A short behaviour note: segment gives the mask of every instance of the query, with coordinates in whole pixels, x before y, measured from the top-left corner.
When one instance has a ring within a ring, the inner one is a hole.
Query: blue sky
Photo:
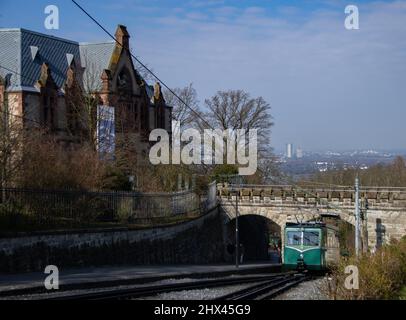
[[[127,24],[131,36],[131,45],[135,53],[172,87],[184,86],[192,82],[198,91],[200,102],[211,96],[218,90],[243,89],[255,96],[262,95],[271,105],[275,123],[272,133],[273,146],[280,149],[289,142],[308,150],[367,148],[390,149],[406,148],[406,1],[400,0],[388,1],[300,0],[248,0],[244,1],[218,0],[120,0],[115,2],[103,0],[77,0],[114,33],[117,24]],[[108,40],[107,36],[68,0],[0,1],[0,27],[21,27],[74,40],[87,42]],[[349,4],[357,4],[360,11],[360,30],[349,31],[344,28],[344,7]],[[50,31],[44,28],[44,7],[51,3],[60,8],[60,30]]]

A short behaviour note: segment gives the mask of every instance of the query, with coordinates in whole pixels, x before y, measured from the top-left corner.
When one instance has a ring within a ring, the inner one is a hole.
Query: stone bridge
[[[236,197],[238,197],[238,210],[240,215],[258,215],[266,217],[279,225],[283,232],[286,222],[308,221],[324,215],[335,216],[355,226],[355,219],[354,215],[355,207],[355,192],[354,187],[301,187],[286,185],[268,185],[264,186],[252,185],[246,185],[232,188],[226,184],[218,184],[217,189],[219,199],[224,210],[231,220],[235,218]],[[363,213],[364,219],[362,223],[362,234],[363,246],[372,249],[388,241],[392,238],[399,239],[406,234],[406,188],[365,187],[360,189],[361,208]]]

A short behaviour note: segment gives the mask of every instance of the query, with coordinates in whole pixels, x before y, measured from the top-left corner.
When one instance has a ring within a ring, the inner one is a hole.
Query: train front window
[[[319,246],[319,232],[313,231],[304,231],[303,234],[303,245],[306,246]]]
[[[287,239],[288,245],[301,245],[301,232],[299,231],[288,231],[287,234]]]

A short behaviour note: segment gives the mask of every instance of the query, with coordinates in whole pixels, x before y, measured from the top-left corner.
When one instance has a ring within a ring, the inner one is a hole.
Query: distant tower
[[[289,143],[288,145],[287,143],[286,152],[286,157],[290,159],[292,158],[293,154],[293,145]]]
[[[296,157],[299,159],[303,158],[303,152],[302,148],[298,147],[300,148],[297,148],[296,153]]]

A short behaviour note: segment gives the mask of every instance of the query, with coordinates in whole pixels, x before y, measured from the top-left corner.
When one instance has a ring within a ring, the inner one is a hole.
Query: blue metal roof
[[[115,46],[115,42],[95,43],[80,43],[24,29],[0,29],[0,76],[5,79],[10,77],[10,85],[9,90],[35,90],[34,85],[40,77],[41,67],[44,62],[49,64],[52,77],[59,88],[63,88],[69,66],[69,61],[74,61],[77,67],[84,67],[83,80],[85,90],[93,90],[98,91],[101,87],[101,77],[103,70],[109,68],[110,62]],[[153,87],[147,86],[147,91],[150,98],[153,96]]]
[[[74,61],[80,65],[79,43],[23,29],[0,29],[0,65],[14,71],[11,83],[12,86],[32,87],[39,78],[41,69],[41,65],[45,62],[49,64],[53,78],[58,87],[62,87],[65,80],[68,67],[69,67],[67,54],[73,55]],[[6,74],[12,73],[11,71],[0,68],[0,75],[4,78]],[[34,60],[31,51],[31,47],[38,47],[38,52]]]

